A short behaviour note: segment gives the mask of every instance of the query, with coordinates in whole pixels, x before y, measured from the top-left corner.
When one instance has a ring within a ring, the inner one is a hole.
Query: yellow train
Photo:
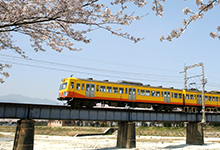
[[[83,107],[81,106],[92,107],[98,103],[107,104],[110,106],[121,107],[127,106],[145,108],[152,108],[157,111],[163,111],[161,110],[170,111],[179,108],[185,111],[189,111],[193,112],[197,111],[201,111],[202,107],[202,95],[201,91],[195,90],[183,90],[171,88],[165,88],[161,86],[157,87],[152,86],[148,85],[143,85],[142,83],[136,82],[124,81],[110,82],[107,80],[102,81],[100,80],[93,80],[92,78],[84,79],[77,78],[71,77],[66,78],[62,79],[59,90],[59,95],[57,99],[62,101],[64,100],[73,107]],[[206,111],[213,111],[215,112],[220,111],[220,107],[219,103],[220,97],[220,93],[215,91],[205,92],[205,103]]]

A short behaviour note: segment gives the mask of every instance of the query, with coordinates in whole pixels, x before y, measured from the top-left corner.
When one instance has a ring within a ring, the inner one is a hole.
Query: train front
[[[72,86],[70,82],[68,81],[71,79],[67,78],[65,78],[61,80],[61,83],[59,89],[59,94],[57,99],[63,101],[63,100],[67,100],[71,99],[70,95],[71,87]]]

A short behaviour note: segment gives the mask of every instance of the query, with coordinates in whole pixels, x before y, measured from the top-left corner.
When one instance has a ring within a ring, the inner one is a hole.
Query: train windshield
[[[59,90],[66,89],[67,85],[67,82],[63,83],[60,85],[60,86]]]

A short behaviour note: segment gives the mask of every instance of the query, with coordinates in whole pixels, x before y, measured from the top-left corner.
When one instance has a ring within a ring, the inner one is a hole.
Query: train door
[[[168,91],[164,91],[164,102],[169,103],[170,103],[170,92]]]
[[[136,100],[136,88],[129,88],[129,100]]]
[[[201,95],[197,95],[197,105],[202,105],[202,96]]]
[[[95,84],[91,84],[87,83],[86,86],[86,97],[94,97],[95,95]]]

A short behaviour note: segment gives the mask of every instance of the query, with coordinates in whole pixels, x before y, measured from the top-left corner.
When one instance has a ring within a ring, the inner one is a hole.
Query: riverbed
[[[35,135],[34,145],[34,149],[37,150],[106,150],[110,150],[112,149],[117,150],[121,150],[124,148],[116,148],[117,135],[94,136],[77,137],[67,136],[55,136],[39,135]],[[170,137],[148,136],[136,136],[136,148],[132,148],[132,150],[168,150],[172,149],[179,150],[220,150],[220,139],[218,138],[204,138],[206,144],[202,145],[191,145],[185,144],[186,142],[185,137]],[[13,146],[13,137],[9,137],[10,138],[2,138],[2,140],[0,140],[0,150],[11,150]],[[10,134],[9,133],[5,133],[8,137]],[[12,136],[14,135],[12,134],[10,135]]]

